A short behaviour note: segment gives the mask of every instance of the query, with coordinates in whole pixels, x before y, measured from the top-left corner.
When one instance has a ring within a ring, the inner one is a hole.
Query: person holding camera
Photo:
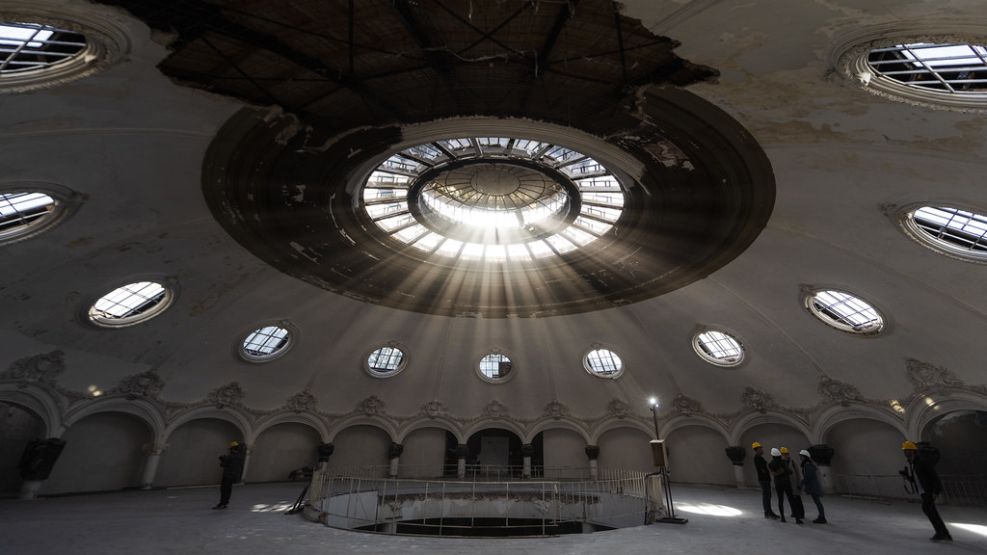
[[[237,441],[231,441],[229,448],[229,454],[219,456],[220,464],[223,470],[221,482],[221,497],[219,503],[212,509],[226,509],[231,496],[233,484],[240,480],[244,465],[245,459],[245,451],[242,445]]]
[[[908,463],[906,467],[899,472],[906,481],[906,489],[917,493],[921,496],[923,513],[928,517],[935,531],[932,541],[952,541],[951,536],[935,505],[936,496],[942,492],[942,485],[939,477],[935,469],[935,465],[938,461],[938,452],[930,446],[920,450],[918,444],[911,441],[905,441],[902,445],[902,450]],[[907,488],[910,483],[912,488]]]

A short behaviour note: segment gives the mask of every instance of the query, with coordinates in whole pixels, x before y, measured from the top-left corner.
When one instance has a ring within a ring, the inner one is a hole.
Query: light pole
[[[682,524],[689,522],[684,518],[676,517],[667,468],[667,452],[660,438],[657,413],[660,405],[659,401],[656,396],[649,399],[653,418],[656,448],[661,454],[661,461],[664,466],[659,466],[657,473],[661,482],[666,504],[668,510],[668,514],[665,518],[659,519],[655,522]]]

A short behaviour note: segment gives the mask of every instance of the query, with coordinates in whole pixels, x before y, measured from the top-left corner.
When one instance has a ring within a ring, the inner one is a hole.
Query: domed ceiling
[[[648,397],[658,395],[667,415],[729,423],[762,410],[810,424],[821,409],[846,403],[896,417],[929,386],[956,392],[983,390],[983,359],[974,349],[987,324],[983,266],[940,255],[911,239],[899,226],[900,210],[921,203],[945,203],[987,211],[983,189],[986,120],[976,113],[932,109],[875,95],[838,70],[842,53],[890,33],[987,36],[987,6],[963,0],[896,2],[893,9],[872,2],[568,1],[115,2],[38,2],[39,18],[60,24],[83,12],[110,22],[130,38],[128,58],[91,76],[34,93],[0,95],[2,183],[61,186],[77,194],[73,212],[43,234],[0,247],[1,371],[9,384],[57,388],[69,402],[85,402],[90,385],[112,396],[145,392],[173,411],[192,406],[237,406],[256,416],[290,408],[333,416],[373,413],[405,422],[419,415],[532,423],[544,417],[594,424],[613,418],[645,419]],[[170,306],[148,321],[114,330],[91,325],[85,314],[96,298],[120,284],[159,281],[171,289]],[[852,293],[869,302],[884,318],[879,333],[857,334],[825,325],[806,307],[805,294],[824,288]],[[275,323],[292,332],[291,348],[276,360],[257,365],[236,354],[244,335]],[[699,357],[692,338],[707,329],[727,332],[743,346],[742,363],[717,366]],[[368,353],[384,344],[405,352],[401,374],[383,379],[363,370]],[[583,369],[584,354],[603,347],[619,354],[624,368],[605,380]],[[509,355],[511,381],[491,383],[478,378],[477,363],[490,352]]]

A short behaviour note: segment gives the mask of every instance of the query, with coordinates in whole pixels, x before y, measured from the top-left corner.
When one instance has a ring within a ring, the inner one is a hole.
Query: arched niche
[[[727,443],[725,436],[719,431],[700,425],[685,425],[675,429],[665,438],[672,480],[677,483],[715,484],[720,485],[735,485],[736,481],[731,463],[724,453]]]
[[[598,464],[602,467],[644,471],[650,472],[655,470],[652,459],[649,442],[654,437],[635,427],[617,427],[609,430],[600,435],[598,440],[599,452]]]
[[[19,489],[21,484],[18,464],[25,447],[32,440],[43,438],[46,431],[46,425],[41,416],[26,407],[12,403],[0,401],[0,496],[14,495]]]
[[[987,411],[964,410],[947,413],[929,422],[922,431],[921,440],[929,442],[940,450],[940,459],[936,469],[945,479],[962,481],[983,480],[987,466]]]
[[[895,472],[905,466],[905,461],[900,448],[904,437],[901,432],[889,423],[867,418],[857,418],[840,422],[829,428],[823,440],[834,449],[830,473],[833,488],[838,493],[846,493],[892,497],[903,495],[902,482]]]
[[[583,477],[587,474],[584,469],[588,468],[588,460],[585,450],[587,443],[584,435],[567,427],[565,428],[547,428],[542,431],[544,455],[545,477],[550,479],[559,478],[576,478]]]
[[[320,432],[310,425],[294,422],[288,422],[275,425],[265,429],[260,433],[251,448],[251,455],[245,482],[263,482],[288,481],[290,472],[306,466],[315,467],[317,460],[317,447],[321,442]]]
[[[120,490],[126,488],[139,487],[147,450],[154,440],[153,431],[148,423],[135,415],[111,411],[88,415],[72,424],[62,437],[66,444],[49,478],[42,487],[41,494],[49,494]]]
[[[243,443],[243,432],[229,421],[213,418],[202,418],[186,422],[174,429],[166,439],[166,448],[162,454],[155,482],[156,486],[179,486],[219,484],[222,473],[218,457],[229,452],[229,443],[235,440]]]
[[[468,450],[466,461],[467,465],[477,465],[481,467],[519,467],[523,464],[522,443],[521,435],[514,430],[494,427],[486,427],[471,434],[466,443]]]
[[[390,435],[384,430],[375,426],[367,425],[357,425],[341,429],[333,438],[334,452],[329,462],[329,468],[345,473],[349,471],[364,475],[371,470],[376,470],[376,474],[382,476],[386,475],[389,462],[389,452],[391,441]]]
[[[748,485],[754,486],[758,484],[752,459],[753,453],[750,447],[755,440],[763,445],[764,451],[763,455],[766,461],[771,462],[770,449],[775,448],[788,447],[794,460],[798,460],[797,454],[802,449],[809,447],[811,443],[805,433],[789,424],[781,423],[761,423],[747,429],[740,434],[740,445],[746,449],[748,454],[744,466],[745,479]],[[721,453],[722,459],[727,460],[725,453]]]
[[[409,432],[403,439],[403,451],[401,455],[398,476],[412,478],[434,478],[443,476],[446,456],[448,447],[447,433],[453,433],[445,428],[435,427],[420,427]]]

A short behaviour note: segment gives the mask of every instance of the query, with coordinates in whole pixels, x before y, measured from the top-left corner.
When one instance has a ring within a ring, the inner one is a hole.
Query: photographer
[[[238,441],[231,441],[229,449],[229,455],[220,455],[220,465],[223,469],[221,484],[221,497],[219,503],[212,509],[226,509],[230,499],[233,484],[240,480],[243,469],[245,458],[245,452],[243,447]]]
[[[899,472],[906,481],[906,490],[911,483],[913,490],[920,495],[922,502],[922,510],[929,519],[935,531],[932,541],[952,541],[951,536],[935,505],[935,498],[942,490],[942,485],[938,475],[935,470],[935,465],[938,461],[938,451],[924,445],[921,451],[917,444],[911,441],[905,441],[902,445],[903,452],[908,462],[907,466]]]

